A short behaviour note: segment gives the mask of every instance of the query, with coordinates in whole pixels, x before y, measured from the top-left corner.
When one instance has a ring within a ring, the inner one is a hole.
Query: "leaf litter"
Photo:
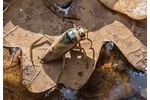
[[[23,73],[22,82],[25,87],[29,90],[33,92],[41,92],[52,88],[55,84],[59,76],[61,69],[62,63],[62,59],[58,59],[58,60],[51,63],[42,65],[42,64],[38,62],[38,57],[41,57],[45,50],[52,43],[48,43],[45,39],[41,40],[33,50],[33,59],[36,66],[33,70],[32,64],[30,58],[29,48],[32,43],[39,38],[44,34],[49,34],[53,39],[53,36],[58,36],[62,34],[66,30],[73,26],[66,21],[64,21],[60,18],[49,10],[40,0],[39,1],[31,0],[33,1],[28,0],[22,1],[17,0],[14,4],[10,6],[8,10],[4,12],[4,39],[7,42],[5,46],[18,47],[22,48],[22,69]],[[123,15],[118,14],[114,14],[111,12],[103,13],[109,10],[101,5],[98,1],[80,2],[76,1],[71,10],[69,11],[76,13],[81,17],[81,21],[72,21],[76,23],[75,24],[87,27],[89,30],[89,38],[93,40],[93,46],[96,52],[96,57],[93,61],[92,56],[92,52],[87,48],[89,47],[87,41],[82,41],[81,44],[85,49],[88,55],[89,69],[84,68],[85,64],[83,53],[75,50],[71,51],[66,56],[66,61],[67,65],[63,74],[61,78],[60,82],[65,84],[66,87],[70,87],[74,89],[79,89],[87,80],[90,76],[94,68],[94,64],[98,57],[99,51],[101,46],[105,40],[110,40],[114,42],[121,50],[131,64],[136,68],[140,70],[145,70],[146,66],[146,47],[141,40],[134,36],[129,27],[132,26],[129,18]],[[77,75],[77,73],[82,71],[83,73],[82,77]],[[75,8],[81,7],[81,3],[82,2],[82,6],[83,10]],[[102,20],[100,19],[104,18],[106,26]],[[100,11],[96,9],[103,9]],[[129,24],[125,22],[130,21]],[[144,27],[143,30],[147,30]],[[137,27],[137,24],[134,26]],[[90,13],[88,12],[90,9]],[[100,15],[103,14],[103,16]]]

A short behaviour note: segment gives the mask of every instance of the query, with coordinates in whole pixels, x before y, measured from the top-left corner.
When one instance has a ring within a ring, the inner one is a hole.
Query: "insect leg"
[[[83,38],[82,40],[83,40],[87,39],[91,44],[90,48],[94,48],[92,47],[93,45],[93,43],[91,39],[87,38]]]
[[[93,43],[91,39],[87,38],[83,38],[82,40],[83,40],[87,39],[91,44],[90,48],[88,49],[92,49],[93,53],[93,60],[95,57],[95,52],[93,46],[92,48],[93,44]]]
[[[32,65],[34,68],[35,69],[32,55],[32,50],[35,44],[41,40],[41,39],[45,37],[49,39],[48,40],[51,44],[54,40],[50,39],[51,38],[47,35],[44,35],[38,39],[31,44],[29,50],[30,54],[30,58]]]
[[[58,79],[56,83],[56,89],[57,87],[59,82],[62,74],[65,68],[65,61],[66,63],[65,55],[63,55],[63,64],[61,72]]]
[[[67,21],[70,22],[72,24],[75,29],[76,29],[77,25],[76,27],[76,23],[75,25],[72,21]]]
[[[32,65],[34,68],[35,70],[33,59],[32,54],[32,50],[35,44],[41,40],[44,36],[41,37],[35,41],[31,44],[29,50],[30,54],[30,58]]]
[[[73,48],[83,50],[85,61],[86,59],[86,65],[88,68],[88,64],[86,52],[84,49],[84,48],[81,47],[79,43],[79,46],[76,46]]]
[[[45,34],[44,37],[46,37],[50,43],[54,42],[54,41],[50,36]]]

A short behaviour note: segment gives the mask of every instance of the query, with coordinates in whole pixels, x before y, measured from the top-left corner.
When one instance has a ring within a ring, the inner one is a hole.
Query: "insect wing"
[[[54,56],[59,58],[64,54],[67,52],[77,44],[74,43],[60,43],[56,45],[53,49],[51,53],[52,56],[53,54],[53,58]]]

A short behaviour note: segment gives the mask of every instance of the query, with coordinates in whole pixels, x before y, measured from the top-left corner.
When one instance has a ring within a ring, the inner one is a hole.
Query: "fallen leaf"
[[[144,93],[143,89],[144,90],[147,89],[147,75],[141,71],[136,69],[128,61],[117,46],[111,41],[106,41],[102,46],[100,50],[99,56],[94,70],[92,74],[86,83],[78,90],[77,97],[81,99],[87,99],[100,100],[98,99],[105,100],[118,100],[130,98],[136,98],[136,95],[140,95],[138,96],[143,99],[139,99],[141,100],[145,100],[146,99],[145,95],[146,95],[146,92]],[[139,96],[144,95],[143,97],[142,97]],[[141,94],[138,93],[141,91]],[[142,91],[143,91],[143,94],[142,95]]]
[[[114,10],[125,14],[134,19],[139,20],[147,18],[147,1],[145,0],[131,0],[133,1],[129,0],[99,0],[109,8]]]
[[[19,61],[19,59],[13,59],[16,61],[14,62],[12,64],[14,63],[14,65],[15,66],[11,67],[8,68],[9,65],[10,67],[10,63],[12,59],[10,59],[14,57],[12,56],[14,55],[10,54],[10,50],[14,47],[10,47],[6,48],[7,47],[3,48],[3,53],[4,51],[3,58],[3,89],[4,93],[3,97],[5,100],[9,100],[14,99],[14,100],[18,99],[16,100],[33,99],[31,100],[42,97],[43,95],[42,93],[36,94],[29,91],[22,85],[22,72],[21,68],[22,69],[20,64],[15,64],[16,63],[20,62]]]
[[[89,0],[88,2],[82,1],[76,1],[70,10],[71,13],[75,13],[81,17],[80,21],[71,20],[77,25],[86,27],[89,31],[89,37],[93,42],[93,46],[95,50],[95,59],[92,58],[93,52],[89,49],[90,45],[86,40],[81,42],[81,44],[85,49],[87,53],[88,59],[88,69],[86,69],[86,65],[85,60],[83,56],[83,53],[76,50],[71,51],[66,54],[66,63],[67,65],[59,82],[65,84],[66,87],[70,87],[74,89],[79,89],[87,80],[90,76],[94,68],[94,64],[98,57],[99,50],[103,42],[108,39],[115,42],[119,47],[128,60],[138,69],[145,70],[146,62],[142,63],[145,59],[146,53],[146,26],[145,22],[139,21],[133,21],[128,17],[109,10],[98,1],[93,1]],[[6,46],[16,47],[20,47],[23,53],[22,58],[22,72],[23,70],[22,79],[22,83],[26,88],[32,92],[38,93],[45,91],[54,87],[61,71],[62,65],[62,60],[61,58],[51,63],[42,65],[42,64],[38,62],[38,57],[41,57],[45,50],[51,43],[47,42],[44,37],[40,42],[39,41],[33,49],[33,60],[35,64],[35,70],[32,64],[30,58],[30,50],[29,52],[30,45],[44,34],[48,34],[52,38],[54,36],[58,36],[68,29],[73,26],[68,22],[68,18],[64,21],[52,12],[43,4],[41,0],[35,1],[37,0],[17,0],[14,4],[9,7],[4,13],[4,40],[6,40]],[[138,28],[141,27],[141,30],[138,32],[136,32],[136,28]],[[137,34],[142,34],[142,38]],[[81,72],[83,75],[77,74]],[[134,34],[131,31],[133,30]]]

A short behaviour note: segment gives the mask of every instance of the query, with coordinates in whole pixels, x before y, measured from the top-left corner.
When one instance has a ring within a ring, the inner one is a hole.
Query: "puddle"
[[[134,95],[132,96],[127,97],[125,98],[121,98],[117,100],[147,100],[146,97],[147,99],[146,95],[147,96],[145,92],[147,91],[147,74],[146,74],[139,72],[140,73],[133,71],[131,68],[130,71],[130,77],[129,75],[130,79],[129,84],[132,86],[130,87],[136,91]],[[49,94],[47,93],[44,98],[43,100],[88,100],[86,99],[91,100],[105,100],[106,99],[102,99],[100,98],[98,99],[99,95],[99,92],[98,94],[95,94],[94,98],[89,97],[82,94],[79,94],[79,92],[75,90],[73,90],[66,88],[63,84],[59,84],[59,88],[58,90],[54,90],[53,92]],[[110,91],[111,93],[111,90]],[[97,95],[97,98],[96,96]]]
[[[59,84],[58,87],[58,89],[56,89],[52,92],[51,93],[47,92],[45,96],[44,100],[78,100],[78,97],[76,96],[77,92],[76,90],[72,90],[67,88],[62,84]]]

